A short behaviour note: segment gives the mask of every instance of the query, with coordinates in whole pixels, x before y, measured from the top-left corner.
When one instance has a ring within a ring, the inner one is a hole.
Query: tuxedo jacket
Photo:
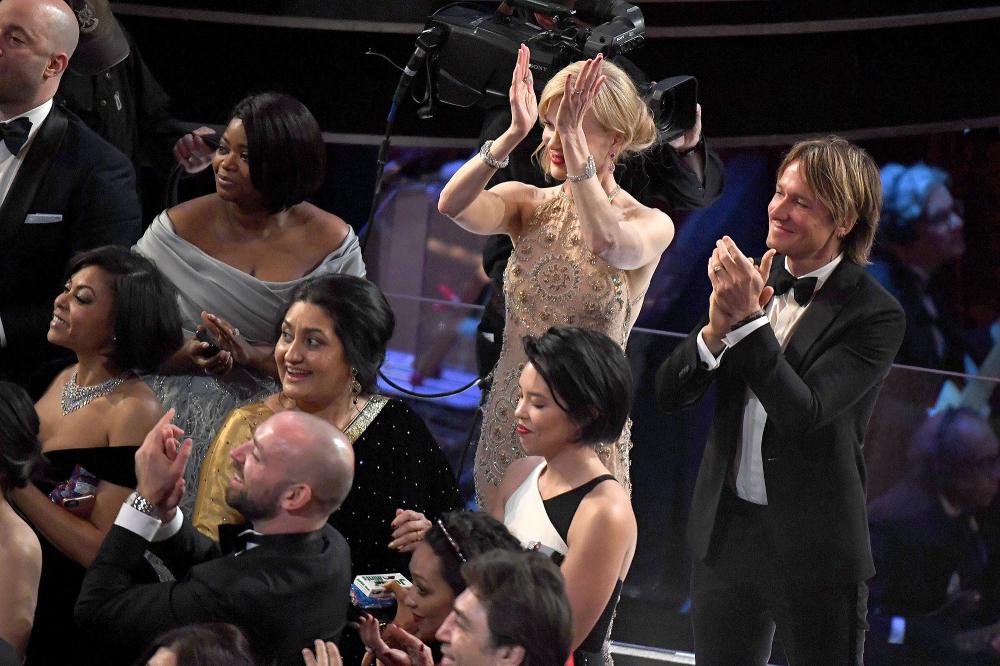
[[[657,397],[661,408],[670,411],[691,405],[715,382],[717,387],[715,413],[695,487],[688,530],[693,556],[703,561],[711,556],[713,534],[721,519],[719,501],[737,451],[747,387],[754,392],[768,415],[762,437],[763,470],[768,500],[765,520],[783,569],[793,581],[811,585],[844,584],[864,581],[874,574],[865,511],[865,467],[862,453],[863,439],[879,389],[889,370],[904,333],[905,319],[899,304],[857,265],[844,258],[817,293],[782,351],[771,326],[763,326],[726,351],[718,368],[709,372],[699,358],[696,340],[704,323],[695,328],[665,361],[657,372]],[[785,259],[776,255],[771,280]]]
[[[952,650],[949,641],[963,627],[980,626],[995,622],[998,608],[995,582],[991,575],[989,554],[986,542],[970,528],[969,515],[950,516],[946,513],[938,496],[928,492],[914,479],[905,479],[876,500],[869,506],[869,522],[876,573],[870,584],[869,640],[868,645],[872,663],[919,663],[922,656],[942,654],[951,657],[950,663],[973,663],[968,655],[963,656]],[[957,572],[962,590],[976,590],[982,595],[980,605],[964,614],[941,611],[949,601],[949,588]],[[893,616],[906,619],[903,640],[890,642]]]
[[[52,317],[53,300],[62,286],[67,261],[75,252],[107,244],[130,246],[136,242],[142,229],[133,167],[127,158],[84,125],[78,118],[54,106],[35,135],[31,146],[0,208],[0,315],[7,341],[7,349],[0,351],[0,374],[19,379],[19,373],[31,371],[50,349],[45,341],[48,322]]]
[[[349,603],[350,569],[350,550],[342,535],[329,525],[313,533],[257,536],[258,546],[235,554],[222,555],[217,544],[200,533],[186,520],[180,532],[162,543],[150,544],[142,537],[116,524],[110,531],[86,575],[75,609],[76,622],[84,629],[98,632],[108,641],[120,646],[119,658],[128,663],[161,632],[188,624],[215,621],[233,623],[244,632],[262,663],[302,665],[301,650],[318,638],[337,642],[345,623]],[[163,559],[178,580],[171,582],[135,584],[135,577],[141,569],[147,547]]]
[[[888,251],[867,267],[867,271],[900,302],[906,315],[907,328],[901,347],[895,359],[896,363],[963,372],[964,368],[963,358],[966,351],[964,334],[959,324],[961,318],[951,303],[934,289],[934,280],[926,286],[911,268]],[[935,328],[943,338],[943,350],[939,350],[934,333]],[[929,298],[937,311],[934,315],[928,308],[924,298]]]

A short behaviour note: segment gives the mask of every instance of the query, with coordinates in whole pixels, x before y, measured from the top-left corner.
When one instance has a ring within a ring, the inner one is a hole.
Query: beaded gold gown
[[[518,380],[526,360],[522,345],[522,336],[539,336],[552,326],[561,325],[576,326],[603,332],[624,348],[641,303],[642,293],[632,297],[627,271],[612,266],[591,252],[584,241],[574,204],[560,189],[555,196],[539,205],[529,221],[513,239],[514,249],[504,275],[504,290],[506,301],[506,321],[500,357],[494,370],[492,388],[486,402],[481,433],[475,457],[476,500],[482,508],[501,481],[509,464],[525,455],[516,434],[514,413],[519,397]],[[604,443],[598,450],[601,460],[630,494],[629,476],[630,420],[617,441]]]

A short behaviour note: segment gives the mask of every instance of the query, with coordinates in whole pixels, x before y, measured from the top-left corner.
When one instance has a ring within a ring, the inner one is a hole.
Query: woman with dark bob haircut
[[[211,163],[215,178],[215,192],[168,209],[156,217],[135,248],[155,263],[177,290],[186,342],[151,383],[162,403],[177,410],[174,421],[195,443],[185,475],[187,491],[181,503],[182,510],[190,512],[205,450],[225,416],[236,407],[264,398],[278,389],[274,353],[274,314],[284,306],[296,288],[310,278],[328,274],[366,275],[357,237],[344,220],[306,201],[323,184],[326,147],[317,121],[301,102],[285,94],[267,92],[247,97],[235,105]]]
[[[573,615],[574,664],[608,664],[608,643],[613,615],[636,548],[637,527],[628,494],[602,462],[597,450],[607,442],[617,440],[626,421],[632,397],[632,376],[623,349],[602,333],[584,328],[554,327],[538,338],[524,337],[523,346],[528,361],[519,378],[520,396],[515,413],[517,435],[528,457],[512,462],[490,509],[525,546],[548,554],[561,566]]]
[[[353,575],[408,571],[408,552],[419,543],[419,531],[430,525],[417,511],[434,518],[461,505],[457,488],[446,460],[424,422],[403,402],[376,394],[376,377],[394,327],[394,315],[379,288],[365,279],[340,274],[314,278],[298,287],[278,319],[279,333],[274,354],[282,389],[263,400],[232,411],[208,450],[199,483],[193,525],[216,540],[220,524],[240,524],[243,518],[225,503],[225,492],[232,473],[230,450],[248,440],[256,426],[276,412],[295,408],[321,417],[345,432],[353,444],[355,459],[354,482],[349,496],[329,520],[350,544]],[[357,663],[361,656],[344,649],[345,663]]]
[[[155,368],[183,343],[175,293],[150,261],[121,247],[106,245],[77,255],[70,262],[63,292],[55,298],[47,339],[52,343],[73,351],[77,362],[58,375],[35,406],[40,424],[39,436],[48,464],[43,481],[10,491],[10,497],[42,538],[43,570],[34,627],[28,654],[29,663],[59,663],[65,659],[65,644],[88,645],[93,638],[79,633],[73,621],[73,601],[77,597],[85,570],[93,560],[123,501],[135,486],[134,453],[163,413],[160,402],[135,372]]]
[[[135,666],[256,666],[257,662],[254,657],[250,645],[243,633],[235,625],[224,623],[205,623],[182,626],[166,632],[158,637],[149,647],[145,654],[135,662]]]
[[[428,529],[423,540],[413,549],[410,564],[410,571],[413,587],[408,590],[396,590],[399,609],[393,623],[395,627],[387,630],[383,640],[376,618],[366,614],[360,619],[360,633],[366,645],[379,660],[388,663],[380,655],[399,644],[393,639],[406,636],[397,632],[409,633],[432,648],[435,664],[440,661],[440,645],[434,635],[451,611],[456,597],[467,588],[462,573],[462,566],[482,553],[496,549],[522,551],[520,543],[501,522],[482,512],[454,511],[445,514]]]
[[[19,661],[24,657],[33,622],[42,563],[41,547],[35,533],[14,510],[6,500],[10,489],[27,486],[32,469],[40,462],[39,422],[30,399],[23,389],[12,383],[0,381],[0,561],[3,565],[0,569],[0,643],[6,641],[17,651]]]

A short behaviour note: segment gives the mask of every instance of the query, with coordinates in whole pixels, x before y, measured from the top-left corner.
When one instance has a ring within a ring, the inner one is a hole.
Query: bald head
[[[284,439],[287,445],[287,476],[289,481],[308,485],[312,491],[317,508],[328,516],[338,509],[352,487],[354,470],[354,455],[352,446],[346,435],[327,421],[303,412],[290,410],[279,412],[260,425],[269,425],[273,433]]]
[[[0,114],[10,117],[34,108],[54,96],[60,80],[79,41],[79,28],[76,16],[65,0],[0,0],[0,31],[12,37],[12,44],[5,43],[0,51]]]

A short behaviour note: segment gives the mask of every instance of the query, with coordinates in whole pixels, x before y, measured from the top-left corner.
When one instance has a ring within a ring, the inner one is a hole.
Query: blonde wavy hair
[[[619,133],[624,137],[616,161],[644,151],[654,144],[658,134],[651,114],[630,77],[618,66],[605,60],[602,64],[600,73],[608,77],[594,98],[591,109],[601,127],[608,131]],[[539,119],[544,117],[555,100],[563,95],[570,76],[578,77],[586,61],[579,61],[570,64],[555,74],[545,86],[538,102]],[[546,174],[550,166],[546,144],[542,141],[533,153],[532,158]]]
[[[850,231],[843,239],[841,248],[848,259],[861,266],[868,264],[879,221],[882,202],[882,189],[878,165],[865,150],[838,136],[832,135],[823,138],[798,142],[787,153],[777,171],[778,179],[792,162],[800,162],[799,174],[816,197],[829,211],[837,225],[854,223]]]

